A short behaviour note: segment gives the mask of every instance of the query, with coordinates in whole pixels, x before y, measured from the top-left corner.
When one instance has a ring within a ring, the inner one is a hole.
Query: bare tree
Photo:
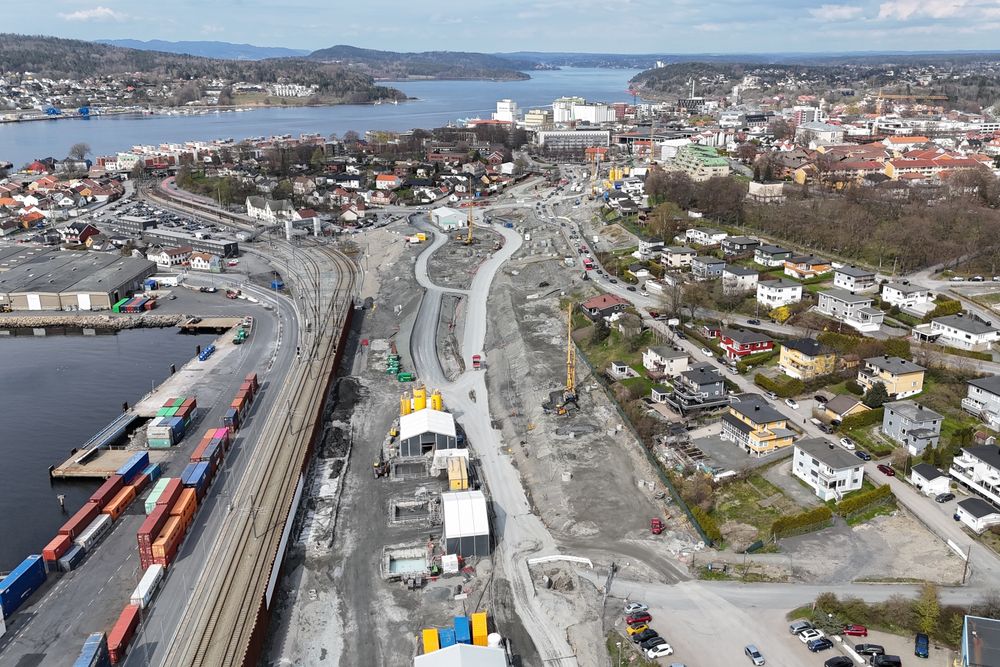
[[[90,145],[83,142],[79,142],[70,147],[68,155],[72,158],[78,160],[83,160],[86,156],[92,152]]]

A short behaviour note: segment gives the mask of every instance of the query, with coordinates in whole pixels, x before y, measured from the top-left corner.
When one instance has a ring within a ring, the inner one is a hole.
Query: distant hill
[[[266,47],[217,41],[177,41],[120,39],[118,40],[97,40],[97,43],[139,50],[188,55],[227,60],[260,60],[272,58],[299,57],[308,55],[311,51],[279,47]]]
[[[404,53],[365,49],[344,45],[338,45],[311,53],[307,59],[323,62],[333,62],[360,66],[375,78],[384,80],[423,79],[471,79],[518,80],[531,78],[524,71],[539,68],[539,63],[528,59],[502,58],[494,55],[479,53],[439,51],[412,53]]]

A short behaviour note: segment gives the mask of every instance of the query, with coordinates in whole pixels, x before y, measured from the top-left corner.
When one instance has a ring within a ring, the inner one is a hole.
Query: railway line
[[[282,247],[300,260],[301,269],[289,261],[289,271],[314,315],[312,333],[302,342],[300,354],[275,404],[288,410],[276,409],[267,417],[256,456],[233,495],[230,513],[210,553],[162,664],[204,666],[242,665],[255,663],[254,646],[259,642],[267,615],[267,587],[273,568],[279,567],[282,533],[291,511],[296,490],[321,424],[322,408],[333,373],[344,328],[350,320],[356,286],[356,271],[352,261],[336,249],[319,242],[295,249]],[[156,202],[198,214],[220,216],[218,211],[206,211],[207,205],[176,198],[160,190],[145,190],[141,193]],[[335,273],[325,270],[320,259],[332,263]],[[230,219],[235,226],[250,227],[249,223]],[[323,283],[335,274],[336,286]]]

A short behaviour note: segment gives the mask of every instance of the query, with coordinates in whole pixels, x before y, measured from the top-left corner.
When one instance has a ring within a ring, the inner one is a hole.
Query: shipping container
[[[161,476],[161,469],[159,463],[152,463],[143,470],[144,474],[148,475],[151,483],[157,483]]]
[[[125,607],[108,636],[108,645],[111,664],[117,664],[123,660],[128,646],[134,636],[140,620],[140,608],[136,605],[130,604]]]
[[[178,478],[171,478],[162,494],[157,501],[157,505],[163,505],[172,506],[176,501],[181,493],[184,489],[182,481]]]
[[[72,545],[72,539],[67,535],[57,535],[42,551],[43,560],[47,563],[52,563],[57,561],[68,552]]]
[[[454,620],[455,638],[457,643],[464,644],[471,644],[472,642],[471,626],[469,618],[465,616],[455,616]]]
[[[6,577],[0,581],[0,613],[4,618],[8,617],[16,611],[46,580],[46,573],[43,560],[41,555],[30,555],[23,561]]]
[[[123,478],[119,475],[111,475],[90,497],[89,502],[95,503],[100,506],[104,506],[112,498],[119,492],[124,484]]]
[[[160,478],[154,485],[144,502],[145,511],[147,515],[151,513],[156,506],[157,502],[170,480],[170,478]]]
[[[162,407],[168,409],[174,406],[175,402],[177,399],[175,396],[170,398],[166,399]],[[183,397],[180,402],[183,403]]]
[[[473,644],[480,646],[487,646],[488,629],[487,624],[487,616],[486,612],[476,612],[471,615]]]
[[[164,573],[164,569],[162,565],[158,564],[154,564],[147,568],[130,598],[130,603],[144,609],[148,607],[156,593],[162,581]]]
[[[426,654],[439,650],[440,646],[437,629],[431,628],[424,628],[422,632],[423,653]]]
[[[153,543],[159,536],[161,531],[170,515],[170,507],[166,505],[158,505],[149,516],[147,516],[137,533],[137,543],[141,554],[144,550],[149,554]]]
[[[127,485],[100,511],[104,514],[109,515],[114,522],[124,513],[136,497],[136,491],[135,487]]]
[[[226,427],[215,428],[214,432],[213,439],[220,439],[224,440],[226,446],[228,449],[230,438],[230,429]]]
[[[78,545],[73,545],[69,550],[58,562],[58,569],[64,572],[70,572],[80,565],[86,554],[86,550],[82,547]]]
[[[117,474],[122,476],[124,483],[127,484],[145,468],[149,465],[149,461],[148,452],[144,451],[133,454],[122,467],[118,469]]]
[[[182,518],[177,516],[170,516],[167,520],[160,534],[152,545],[152,552],[153,562],[166,566],[170,565],[185,534]]]
[[[177,516],[181,518],[184,525],[188,526],[193,518],[198,506],[198,497],[195,490],[187,488],[182,491],[176,501],[171,507],[169,512],[171,516]]]
[[[184,486],[187,487],[191,486],[190,481],[194,475],[199,462],[189,462],[181,473],[180,478]]]
[[[169,439],[147,439],[147,446],[153,449],[168,449],[173,446],[173,442]]]
[[[182,406],[187,399],[186,395],[180,397],[176,397],[172,399],[171,407],[178,407]]]
[[[167,416],[169,410],[170,409],[166,407],[162,407],[157,410],[157,411],[155,416],[158,418]]]
[[[176,407],[169,407],[167,408],[165,417],[168,419],[173,417],[175,416],[179,406],[174,406]]]
[[[72,539],[77,537],[83,530],[87,528],[95,518],[101,512],[101,506],[94,503],[88,502],[58,530],[59,534],[68,536]]]
[[[168,419],[169,426],[173,434],[173,439],[175,443],[181,440],[185,432],[186,427],[184,418],[175,416]]]
[[[108,652],[106,635],[102,632],[98,632],[90,635],[85,642],[81,652],[73,664],[73,667],[107,667],[111,664]]]
[[[183,397],[181,405],[182,407],[189,406],[194,409],[197,405],[195,397]]]
[[[130,485],[135,491],[137,497],[146,487],[149,483],[149,476],[144,472],[139,474],[136,478],[134,478]]]
[[[113,523],[112,518],[107,514],[100,514],[95,518],[91,524],[74,539],[74,543],[87,551],[91,551],[95,547],[111,528]]]
[[[112,312],[116,313],[120,313],[122,308],[129,300],[128,298],[124,298],[116,302],[112,307]]]
[[[456,644],[455,630],[451,628],[439,628],[438,631],[440,647],[443,649]]]
[[[250,381],[254,387],[254,391],[257,391],[259,388],[258,378],[257,373],[250,373],[246,376],[245,380]]]
[[[238,409],[230,407],[227,411],[224,417],[223,422],[228,428],[234,432],[239,429],[240,423]]]

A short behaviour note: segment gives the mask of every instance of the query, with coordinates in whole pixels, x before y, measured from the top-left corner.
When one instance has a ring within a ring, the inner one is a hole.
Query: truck
[[[475,353],[472,357],[472,366],[473,370],[480,370],[482,366],[482,360],[481,355]]]
[[[241,295],[241,291],[237,290],[227,289],[225,295],[227,299],[237,299]]]

